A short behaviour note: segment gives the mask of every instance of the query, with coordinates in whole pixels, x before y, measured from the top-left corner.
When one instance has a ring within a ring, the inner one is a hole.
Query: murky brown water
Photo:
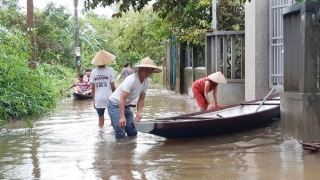
[[[139,133],[137,138],[130,138],[120,141],[114,141],[113,132],[108,115],[107,115],[104,129],[99,129],[97,115],[90,100],[80,101],[70,98],[61,102],[51,115],[40,119],[35,122],[36,127],[30,132],[26,134],[23,128],[13,130],[7,135],[2,135],[3,141],[0,147],[0,179],[17,180],[35,179],[48,180],[98,180],[102,179],[121,180],[142,179],[159,180],[230,179],[244,180],[297,179],[319,179],[320,171],[320,153],[312,153],[303,149],[294,139],[282,139],[279,126],[280,122],[275,122],[265,127],[248,131],[214,137],[191,138],[185,139],[167,139],[147,134]],[[181,95],[157,88],[149,90],[145,104],[143,119],[181,114],[188,112],[194,112],[198,110],[193,99],[185,95]]]

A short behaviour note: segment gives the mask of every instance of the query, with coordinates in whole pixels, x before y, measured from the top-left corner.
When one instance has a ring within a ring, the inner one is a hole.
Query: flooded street
[[[3,141],[0,145],[0,180],[27,180],[31,179],[52,180],[129,180],[134,179],[163,180],[226,179],[246,180],[297,179],[319,179],[320,173],[320,153],[312,153],[303,149],[295,139],[283,139],[280,132],[280,122],[276,121],[266,126],[257,129],[220,136],[182,139],[168,139],[148,134],[139,133],[137,138],[129,138],[119,141],[115,141],[108,114],[105,114],[106,121],[103,128],[98,128],[98,117],[91,100],[75,100],[71,97],[62,101],[52,113],[35,121],[35,128],[25,134],[24,128],[14,129],[8,134],[2,136]],[[165,117],[198,111],[195,100],[186,95],[182,95],[153,86],[148,92],[143,111],[143,119],[151,119],[159,117]]]

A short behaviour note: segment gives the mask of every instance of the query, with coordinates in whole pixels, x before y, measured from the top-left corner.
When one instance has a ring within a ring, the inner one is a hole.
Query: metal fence
[[[207,32],[206,39],[206,56],[207,56],[206,60],[207,74],[210,74],[214,72],[221,71],[227,79],[245,79],[245,58],[244,54],[245,44],[245,35],[244,31],[218,31],[216,32]]]
[[[182,44],[186,47],[183,48],[187,49],[185,51],[185,67],[192,67],[192,62],[194,62],[195,63],[193,67],[195,68],[198,67],[205,67],[205,46],[202,45],[190,47],[189,48],[187,44]]]
[[[269,67],[269,84],[270,88],[281,89],[283,89],[283,49],[284,49],[283,44],[283,8],[293,5],[295,1],[293,0],[269,0],[269,5],[270,9],[269,16]]]

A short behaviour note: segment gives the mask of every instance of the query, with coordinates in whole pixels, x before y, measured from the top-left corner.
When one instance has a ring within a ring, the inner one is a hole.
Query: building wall
[[[245,41],[245,55],[246,59],[245,64],[245,100],[251,100],[258,99],[262,98],[267,95],[270,90],[269,85],[269,21],[269,1],[265,0],[255,0],[250,2],[246,2],[245,9],[245,32],[246,36]]]

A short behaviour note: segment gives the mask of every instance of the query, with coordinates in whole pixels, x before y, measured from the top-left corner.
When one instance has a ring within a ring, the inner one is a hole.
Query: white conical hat
[[[137,65],[132,68],[132,69],[136,71],[141,67],[154,68],[153,72],[151,73],[161,73],[162,71],[163,70],[155,66],[154,65],[153,61],[149,58],[151,57],[147,57],[143,59],[142,59],[140,63],[140,65]]]
[[[101,50],[95,55],[96,56],[92,59],[91,64],[98,66],[100,66],[108,64],[112,62],[116,59],[116,56],[106,51],[102,50]]]
[[[227,83],[227,81],[224,76],[219,70],[218,72],[216,72],[214,73],[209,75],[208,77],[210,80],[215,82],[221,84]]]

